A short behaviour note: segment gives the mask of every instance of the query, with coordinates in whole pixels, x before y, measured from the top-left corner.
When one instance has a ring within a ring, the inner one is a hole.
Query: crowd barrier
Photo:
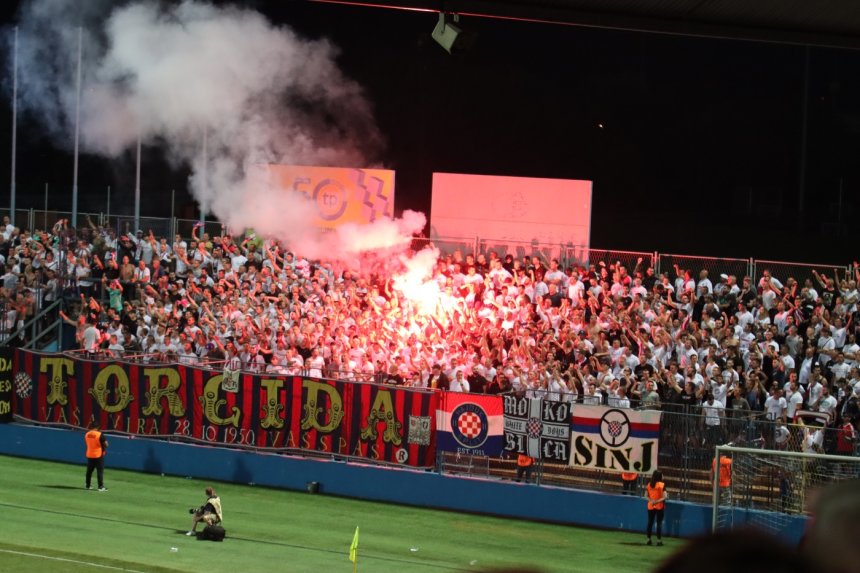
[[[501,444],[508,436],[492,433],[493,424],[501,424],[503,397],[438,392],[369,383],[242,372],[232,375],[219,368],[95,359],[79,353],[53,354],[6,349],[10,359],[0,359],[9,380],[0,390],[7,389],[12,411],[20,419],[38,423],[84,427],[92,420],[98,420],[107,432],[163,438],[262,451],[287,452],[443,471],[502,479],[515,478],[516,450]],[[654,461],[642,460],[649,469],[656,465],[671,478],[676,499],[706,502],[710,491],[709,471],[715,445],[729,443],[739,446],[803,451],[807,426],[784,425],[747,412],[742,418],[730,411],[717,427],[707,427],[698,408],[664,405],[648,449]],[[538,483],[618,493],[622,484],[619,475],[626,454],[606,451],[604,464],[573,463],[574,442],[575,416],[584,409],[573,403],[570,435],[562,428],[539,444],[572,461],[539,459],[534,472]],[[836,429],[822,428],[821,449],[835,444]],[[447,416],[449,427],[440,433],[437,421]],[[625,409],[630,420],[647,410]],[[442,451],[455,454],[456,464],[442,456]],[[456,397],[456,404],[445,398]]]

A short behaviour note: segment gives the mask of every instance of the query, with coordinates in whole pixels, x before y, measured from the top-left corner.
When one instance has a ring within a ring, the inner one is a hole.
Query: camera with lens
[[[189,514],[196,514],[200,512],[201,508],[189,508]]]

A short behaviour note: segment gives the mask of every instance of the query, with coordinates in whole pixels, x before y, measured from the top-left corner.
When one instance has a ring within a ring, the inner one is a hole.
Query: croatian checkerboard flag
[[[437,449],[441,451],[449,451],[471,455],[499,456],[502,452],[504,443],[504,426],[502,397],[498,396],[491,396],[453,392],[443,392],[436,415],[437,441]]]

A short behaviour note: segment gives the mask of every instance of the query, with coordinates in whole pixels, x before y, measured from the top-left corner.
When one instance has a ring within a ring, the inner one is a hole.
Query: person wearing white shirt
[[[817,407],[819,402],[823,395],[824,387],[819,379],[820,377],[820,373],[813,380],[808,387],[808,401],[810,408]]]
[[[767,286],[777,291],[783,290],[783,284],[777,279],[771,276],[770,270],[766,269],[763,271],[763,275],[758,284],[758,288],[763,291]]]
[[[831,352],[836,349],[836,343],[831,334],[831,330],[826,327],[822,329],[817,345],[819,361],[822,367],[827,365],[831,360]]]
[[[823,386],[821,398],[818,402],[817,411],[828,414],[831,422],[834,420],[836,407],[838,402],[836,398],[831,395],[828,386]]]
[[[702,405],[702,411],[704,415],[705,434],[705,438],[708,444],[712,446],[722,443],[722,423],[725,407],[723,403],[715,400],[714,395],[709,393],[706,400]]]
[[[808,347],[805,352],[805,356],[801,363],[799,370],[799,382],[802,386],[806,386],[810,381],[813,367],[818,364],[817,363],[814,357],[814,350],[812,347]]]
[[[830,369],[833,375],[833,380],[838,380],[842,378],[847,378],[851,370],[851,366],[845,362],[843,353],[839,352],[830,364]]]
[[[789,349],[787,345],[783,345],[780,349],[780,359],[784,366],[786,371],[793,371],[795,368],[795,361],[793,357],[789,354]]]
[[[455,392],[463,392],[468,393],[470,390],[470,386],[468,380],[464,377],[462,369],[457,369],[454,377],[450,384],[450,391]]]
[[[768,419],[785,423],[786,419],[787,403],[785,399],[782,395],[782,391],[778,388],[773,388],[770,395],[765,402],[765,410]]]
[[[786,401],[786,414],[788,420],[793,420],[797,411],[803,409],[803,395],[796,381],[792,381],[788,383],[788,390],[785,395]]]

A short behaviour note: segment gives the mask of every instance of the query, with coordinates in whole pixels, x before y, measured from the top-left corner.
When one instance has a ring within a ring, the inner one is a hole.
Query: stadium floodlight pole
[[[206,210],[205,200],[208,195],[208,126],[205,126],[203,134],[202,151],[203,190],[201,194],[200,211],[200,221],[204,223],[207,215]]]
[[[134,232],[141,230],[140,223],[140,197],[141,189],[140,185],[141,163],[141,137],[139,132],[137,143],[136,175],[134,202]]]
[[[82,61],[82,27],[79,27],[78,32],[77,76],[76,83],[76,113],[75,126],[74,149],[74,161],[73,176],[72,199],[71,224],[72,228],[77,228],[78,192],[78,173],[80,118]]]
[[[111,186],[107,186],[107,193],[106,216],[106,227],[110,227],[110,212],[111,190]]]
[[[49,189],[49,185],[46,181],[45,185],[44,208],[44,228],[47,233],[48,230],[48,207]]]
[[[13,84],[12,103],[12,137],[11,160],[11,177],[10,200],[10,220],[13,225],[15,224],[16,201],[16,158],[17,136],[17,87],[18,65],[18,26],[14,28]]]

